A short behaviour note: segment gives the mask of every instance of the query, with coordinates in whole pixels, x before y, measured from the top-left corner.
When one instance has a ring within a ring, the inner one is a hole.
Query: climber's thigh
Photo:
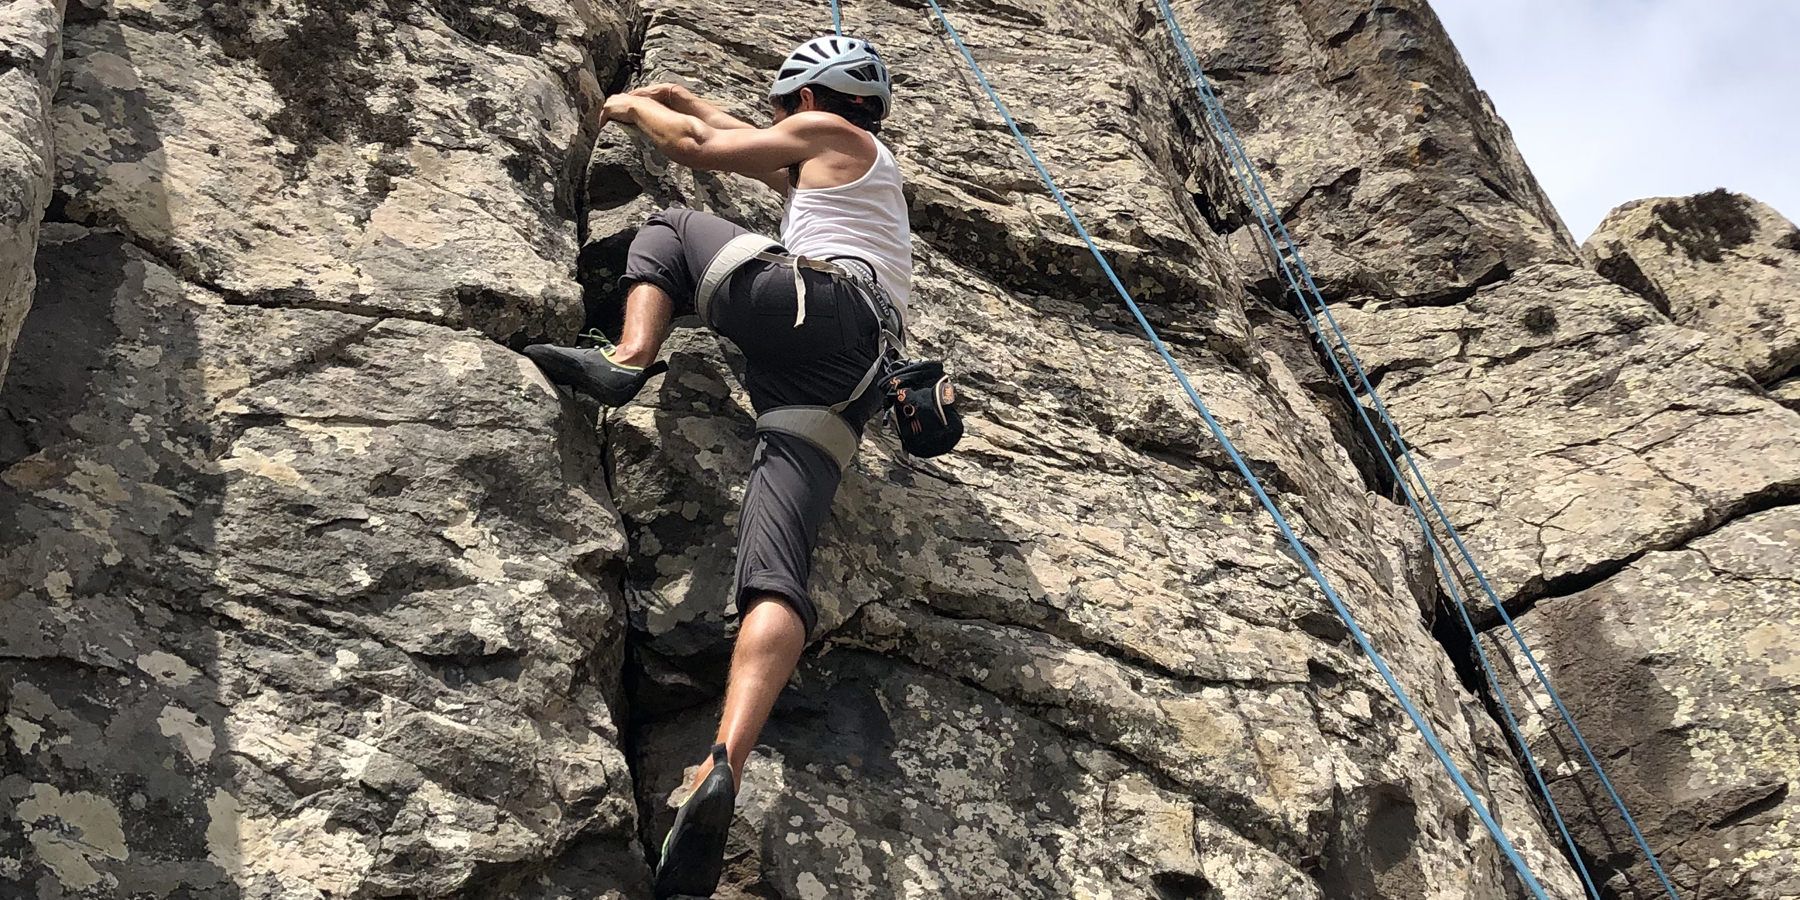
[[[747,230],[733,222],[708,213],[678,207],[661,211],[650,216],[631,242],[621,283],[627,288],[638,283],[654,284],[666,292],[674,302],[676,317],[695,314],[695,292],[707,266],[722,247]]]
[[[740,613],[748,612],[747,606],[757,594],[776,594],[800,616],[810,637],[817,624],[818,614],[807,587],[820,529],[828,518],[841,475],[838,466],[827,454],[805,441],[784,434],[764,433],[758,439],[739,523],[735,596]]]
[[[725,301],[715,308],[715,328],[741,350],[745,359],[745,384],[753,407],[759,414],[780,406],[832,406],[849,398],[872,364],[880,346],[874,313],[848,283],[820,272],[802,271],[807,285],[807,311],[803,322],[796,327],[796,298],[791,267],[759,262],[747,265],[725,285]],[[845,412],[853,427],[859,429],[875,407],[861,402]]]

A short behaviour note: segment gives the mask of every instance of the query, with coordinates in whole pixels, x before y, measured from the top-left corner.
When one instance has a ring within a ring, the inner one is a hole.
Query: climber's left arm
[[[840,144],[855,145],[859,138],[845,131],[853,127],[839,117],[821,113],[801,113],[789,116],[770,128],[718,129],[695,117],[679,113],[648,98],[618,94],[606,102],[601,122],[617,121],[639,129],[669,160],[694,169],[729,172],[758,177],[810,159]]]

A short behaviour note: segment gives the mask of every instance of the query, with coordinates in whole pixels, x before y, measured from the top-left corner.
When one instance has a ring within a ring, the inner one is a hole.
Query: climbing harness
[[[1156,0],[1159,12],[1194,85],[1214,135],[1223,149],[1266,243],[1288,287],[1297,298],[1312,332],[1376,446],[1387,445],[1358,396],[1367,396],[1433,512],[1517,644],[1669,897],[1679,899],[1668,877],[1543,668],[1438,499],[1320,291],[1299,249],[1205,75],[1167,0]],[[1464,602],[1460,580],[1409,480],[1400,471],[1394,457],[1384,449],[1380,454],[1424,533],[1436,567],[1476,651],[1478,661],[1501,710],[1512,741],[1518,746],[1590,897],[1601,897],[1530,749]],[[1354,385],[1339,358],[1340,352],[1356,374]],[[1327,330],[1333,337],[1334,344],[1325,342]]]
[[[1308,550],[1228,436],[1214,418],[1178,361],[1173,356],[1081,221],[1056,182],[936,0],[926,2],[976,78],[1017,143],[1103,271],[1212,434],[1274,522],[1294,554],[1340,618],[1363,654],[1367,657],[1427,745],[1495,841],[1526,888],[1540,900],[1549,900],[1547,893],[1442,744],[1435,730],[1420,712]]]
[[[732,239],[709,262],[696,291],[696,306],[699,317],[711,327],[715,325],[710,315],[712,298],[720,287],[742,266],[754,260],[769,262],[791,269],[797,302],[796,317],[792,327],[800,327],[805,321],[807,292],[802,273],[803,268],[823,272],[835,277],[844,277],[850,273],[842,266],[828,260],[815,260],[796,254],[777,252],[784,249],[779,242],[762,235],[744,234]]]
[[[939,362],[907,363],[899,361],[905,350],[904,319],[879,285],[872,269],[859,260],[847,257],[823,260],[787,253],[779,242],[760,234],[743,234],[726,243],[708,263],[695,293],[697,315],[710,326],[715,326],[712,316],[712,299],[735,271],[755,260],[791,269],[796,297],[795,328],[804,324],[808,290],[801,273],[808,268],[847,283],[873,313],[878,324],[877,354],[872,364],[846,399],[830,406],[792,405],[767,410],[756,418],[756,431],[779,433],[802,439],[828,454],[843,470],[853,462],[861,437],[842,413],[885,374],[889,376],[889,397],[895,384],[892,377],[899,373],[904,384],[913,384],[911,370],[921,365],[934,365],[941,381],[932,385],[933,395],[941,391],[947,398],[938,410],[945,424],[927,434],[925,429],[910,430],[911,441],[934,451],[912,455],[930,456],[949,451],[961,433],[961,417],[954,410],[954,394]],[[910,448],[908,431],[891,418],[903,444]],[[954,415],[954,435],[945,436]],[[914,396],[915,405],[924,398]]]

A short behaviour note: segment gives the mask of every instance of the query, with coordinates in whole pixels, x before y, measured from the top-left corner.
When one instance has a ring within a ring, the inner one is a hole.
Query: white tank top
[[[789,252],[817,260],[846,255],[863,260],[874,270],[879,284],[906,317],[911,281],[911,242],[907,208],[896,160],[886,146],[876,139],[877,157],[868,171],[854,181],[834,188],[791,189],[781,225],[781,242]]]

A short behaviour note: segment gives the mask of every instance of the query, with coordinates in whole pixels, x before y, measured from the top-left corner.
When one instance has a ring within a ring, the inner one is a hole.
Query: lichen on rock
[[[1721,189],[1689,197],[1642,200],[1614,209],[1583,246],[1599,272],[1658,304],[1675,322],[1713,335],[1754,378],[1769,384],[1800,367],[1800,229],[1777,211],[1748,197]]]

